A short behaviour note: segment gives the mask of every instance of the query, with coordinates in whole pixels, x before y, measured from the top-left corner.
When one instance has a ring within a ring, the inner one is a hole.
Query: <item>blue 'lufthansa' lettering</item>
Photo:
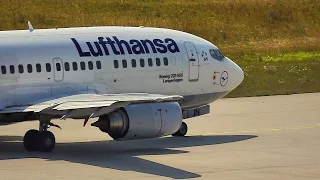
[[[119,40],[116,36],[112,36],[112,38],[108,37],[104,38],[105,37],[97,37],[97,41],[91,42],[86,42],[81,46],[76,38],[71,38],[71,39],[75,46],[78,52],[80,57],[87,57],[94,56],[94,57],[106,55],[110,55],[111,52],[116,55],[133,54],[138,54],[161,53],[165,53],[169,52],[174,53],[180,52],[179,48],[177,44],[173,39],[167,38],[163,40],[159,39],[155,39],[151,40],[147,39],[141,40],[132,39],[128,41],[120,39]]]
[[[75,38],[71,38],[71,39],[75,45],[78,51],[80,57],[84,57],[91,56],[90,52],[83,52],[80,45],[79,44]]]

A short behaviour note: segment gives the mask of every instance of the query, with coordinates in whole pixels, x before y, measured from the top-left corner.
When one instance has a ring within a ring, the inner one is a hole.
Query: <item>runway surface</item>
[[[77,120],[55,121],[61,126],[62,130],[52,128],[57,140],[56,149],[51,153],[33,153],[25,152],[21,140],[26,130],[39,127],[37,122],[29,122],[0,127],[0,179],[110,179],[114,180],[121,179],[186,179],[193,178],[213,180],[230,179],[252,179],[256,180],[265,179],[284,179],[293,180],[320,179],[320,93],[310,94],[247,98],[223,99],[211,104],[211,113],[200,117],[186,120],[189,127],[188,137],[177,138],[167,137],[156,139],[119,142],[110,141],[109,137],[95,128],[90,126],[82,128],[83,121]]]

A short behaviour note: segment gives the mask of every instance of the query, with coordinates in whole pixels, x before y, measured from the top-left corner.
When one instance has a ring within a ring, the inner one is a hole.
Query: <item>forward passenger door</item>
[[[185,42],[184,44],[187,52],[189,65],[189,81],[198,81],[199,77],[199,61],[196,48],[194,44],[191,42]]]
[[[64,75],[64,70],[63,63],[62,59],[58,58],[54,58],[53,61],[53,67],[54,79],[56,82],[60,82],[63,81]]]

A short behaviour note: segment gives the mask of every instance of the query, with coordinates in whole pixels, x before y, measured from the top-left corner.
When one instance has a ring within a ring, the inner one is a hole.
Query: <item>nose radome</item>
[[[232,79],[232,85],[231,89],[233,89],[240,85],[244,78],[244,73],[242,69],[237,64],[232,61],[233,60],[228,59],[230,63],[229,65],[231,66],[230,69],[231,73],[229,74],[231,75],[230,79]]]
[[[242,80],[243,82],[244,77],[244,73],[240,66],[238,66],[235,62],[234,64],[236,65],[237,73],[236,71],[238,80],[238,84],[237,87],[240,83],[241,85]]]

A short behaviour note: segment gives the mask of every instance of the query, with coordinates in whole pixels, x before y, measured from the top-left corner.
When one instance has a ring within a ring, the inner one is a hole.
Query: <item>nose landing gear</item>
[[[187,134],[188,128],[187,124],[184,122],[182,122],[181,126],[178,131],[171,135],[174,136],[185,136]]]
[[[58,127],[61,128],[59,126],[55,125],[50,122],[51,118],[47,116],[40,115],[40,120],[39,131],[34,129],[27,131],[24,137],[23,142],[24,146],[27,151],[35,151],[46,152],[50,152],[54,149],[55,145],[55,137],[53,133],[49,131],[47,131],[50,126]]]

